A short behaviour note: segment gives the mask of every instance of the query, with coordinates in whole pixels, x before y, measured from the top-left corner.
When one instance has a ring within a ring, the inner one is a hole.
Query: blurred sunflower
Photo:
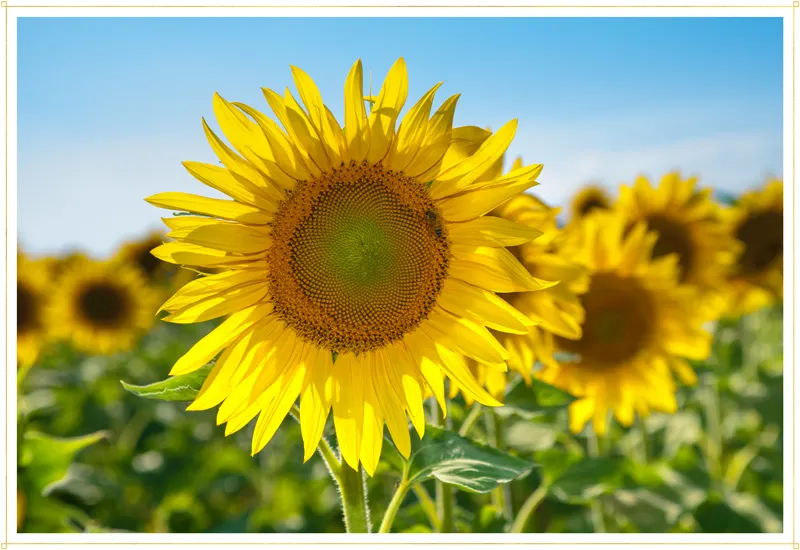
[[[718,316],[726,304],[722,294],[726,278],[740,250],[739,245],[716,218],[716,204],[710,199],[711,189],[697,189],[696,178],[681,179],[679,172],[664,175],[658,187],[653,187],[646,177],[638,177],[633,186],[621,186],[619,199],[616,208],[618,214],[626,219],[629,228],[639,222],[645,222],[649,230],[654,231],[659,235],[653,250],[654,259],[670,254],[677,254],[680,272],[679,282],[697,287],[705,304],[711,308],[708,314],[709,318]]]
[[[108,354],[131,349],[141,334],[153,324],[158,302],[158,295],[147,286],[139,271],[129,266],[106,262],[87,262],[78,263],[62,276],[49,308],[47,317],[49,332],[56,338],[70,340],[76,348],[90,354]]]
[[[576,340],[557,338],[557,348],[574,355],[575,359],[548,363],[534,375],[580,398],[570,406],[570,428],[577,434],[590,418],[598,435],[606,431],[607,414],[610,408],[622,425],[631,425],[635,412],[644,417],[652,410],[671,413],[676,410],[674,373],[685,383],[693,384],[697,377],[684,358],[703,359],[709,354],[711,337],[701,328],[705,319],[696,307],[696,288],[678,284],[677,258],[673,255],[652,259],[652,251],[659,236],[641,223],[628,231],[624,219],[611,212],[598,212],[583,219],[570,233],[564,243],[563,254],[584,265],[591,271],[588,291],[580,297],[585,313],[581,338]]]
[[[27,499],[24,492],[19,488],[17,490],[17,532],[20,532],[24,523],[26,517],[27,509]]]
[[[62,274],[78,263],[89,261],[89,258],[83,251],[74,250],[62,256],[41,258],[41,260],[48,269],[50,278],[54,280],[58,279]]]
[[[163,261],[151,254],[151,250],[164,243],[164,236],[162,232],[153,231],[140,239],[132,240],[124,243],[113,257],[113,261],[129,265],[137,269],[148,283],[160,285],[168,281],[177,271],[174,265]]]
[[[605,188],[597,184],[588,184],[579,189],[571,200],[570,209],[572,220],[577,220],[597,210],[605,210],[610,208],[612,204],[611,198]]]
[[[743,244],[743,251],[735,265],[728,282],[727,313],[732,316],[740,316],[777,302],[783,300],[783,180],[769,180],[762,189],[744,193],[735,206],[721,211],[720,215],[724,221],[730,234]]]
[[[44,319],[49,293],[53,291],[49,276],[50,272],[45,261],[38,260],[34,261],[22,254],[18,254],[17,261],[17,360],[18,366],[29,367],[36,361],[47,339]]]
[[[193,347],[171,370],[173,376],[194,371],[222,352],[190,410],[208,409],[219,405],[218,422],[227,422],[226,435],[238,431],[258,415],[252,442],[254,455],[267,444],[298,397],[306,461],[314,452],[331,409],[343,460],[356,470],[360,462],[371,476],[380,458],[384,422],[399,451],[406,457],[411,452],[406,412],[420,435],[424,435],[423,390],[427,386],[445,408],[443,376],[450,377],[482,404],[499,405],[470,375],[464,356],[505,371],[508,354],[485,327],[516,332],[528,331],[523,316],[493,294],[541,289],[545,284],[530,276],[504,246],[522,244],[539,233],[525,226],[482,215],[534,184],[542,165],[523,167],[495,180],[483,181],[481,177],[495,166],[515,135],[516,120],[504,125],[469,158],[451,165],[442,161],[451,139],[456,96],[451,97],[430,117],[436,85],[424,95],[394,130],[407,96],[407,70],[402,57],[393,65],[368,116],[364,100],[361,61],[354,63],[345,83],[344,130],[323,102],[315,83],[301,69],[291,68],[305,111],[287,89],[285,97],[265,88],[263,93],[281,125],[251,107],[214,96],[214,110],[221,129],[239,154],[231,149],[204,123],[206,137],[225,167],[186,161],[185,167],[202,182],[233,197],[233,202],[180,193],[165,193],[146,199],[156,206],[214,216],[219,219],[183,216],[165,220],[177,242],[161,245],[153,253],[164,260],[187,265],[226,267],[230,270],[191,281],[164,305],[172,322],[191,323],[227,315],[228,319]]]
[[[505,293],[501,298],[530,319],[528,331],[524,333],[492,333],[509,353],[508,366],[522,375],[528,384],[535,361],[553,362],[554,335],[575,339],[580,337],[583,312],[577,295],[585,291],[588,281],[586,270],[560,255],[556,245],[561,235],[556,219],[559,210],[551,208],[533,195],[521,193],[492,211],[489,215],[541,231],[542,235],[531,241],[508,247],[508,249],[533,277],[542,280],[561,282],[539,292]],[[474,154],[492,133],[476,127],[458,127],[453,130],[454,139],[445,157],[446,161],[454,162],[463,160]],[[494,398],[501,399],[508,383],[505,371],[490,368],[473,360],[468,360],[469,367],[478,381]],[[461,389],[451,380],[450,396],[455,397]],[[511,166],[511,172],[522,167],[522,158],[517,158]],[[502,174],[502,161],[495,168],[494,178]],[[465,401],[469,404],[473,401],[469,394],[464,394]]]

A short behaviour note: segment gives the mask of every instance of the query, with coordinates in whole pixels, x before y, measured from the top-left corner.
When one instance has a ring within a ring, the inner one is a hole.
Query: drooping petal
[[[358,468],[359,461],[364,409],[363,405],[365,392],[365,379],[361,368],[363,360],[350,353],[338,355],[333,368],[333,407],[334,423],[341,453],[344,460],[354,469]]]
[[[501,298],[490,292],[461,281],[451,276],[445,281],[437,303],[444,309],[455,315],[473,320],[496,330],[520,334],[527,334],[530,327],[535,324],[531,319],[518,311]]]

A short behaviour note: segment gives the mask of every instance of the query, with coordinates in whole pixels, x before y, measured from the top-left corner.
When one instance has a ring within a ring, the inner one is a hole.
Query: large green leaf
[[[528,419],[538,416],[550,410],[558,409],[566,407],[575,400],[573,396],[562,390],[537,379],[533,379],[529,387],[523,380],[519,379],[510,385],[503,399],[504,406],[496,409],[497,414],[505,417],[515,415]]]
[[[506,442],[509,447],[520,452],[532,452],[545,450],[553,448],[556,443],[559,428],[548,422],[539,422],[532,420],[523,420],[512,423],[510,421],[506,431]]]
[[[551,485],[551,493],[561,501],[573,503],[585,503],[596,497],[609,492],[621,486],[625,469],[625,460],[620,457],[595,457],[583,459],[567,468]]]
[[[193,401],[214,364],[211,363],[193,372],[168,378],[168,379],[143,386],[134,385],[121,381],[122,386],[129,392],[141,397],[149,399],[168,401]]]
[[[695,511],[694,517],[703,533],[756,533],[761,532],[761,528],[757,521],[747,515],[738,511],[729,503],[724,502],[720,497],[716,496],[711,498],[704,503]]]
[[[408,479],[411,484],[434,478],[467,491],[478,493],[487,493],[501,484],[509,482],[530,472],[536,465],[492,448],[460,436],[453,432],[432,426],[426,426],[425,434],[421,441],[412,434],[412,450],[408,462]]]
[[[681,506],[658,494],[643,488],[635,489],[617,489],[604,500],[618,518],[635,526],[637,532],[660,533],[669,532],[678,521],[682,510]]]
[[[21,446],[19,466],[23,468],[26,482],[29,490],[43,494],[47,493],[49,488],[64,478],[70,465],[79,451],[107,437],[109,432],[101,431],[74,438],[60,438],[33,431],[25,433]]]

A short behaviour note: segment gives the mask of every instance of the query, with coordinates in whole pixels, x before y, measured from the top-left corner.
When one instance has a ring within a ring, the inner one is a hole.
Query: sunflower
[[[530,374],[535,361],[548,362],[553,361],[555,335],[574,339],[580,337],[583,313],[577,294],[585,291],[588,280],[585,269],[560,254],[556,246],[561,236],[556,220],[559,210],[550,207],[533,195],[521,193],[490,212],[491,216],[540,230],[543,234],[532,241],[508,247],[508,249],[530,274],[538,279],[560,282],[539,292],[507,293],[501,297],[517,310],[529,317],[534,326],[530,326],[528,332],[521,334],[491,332],[509,353],[508,366],[522,375],[526,383],[530,383]],[[444,159],[462,160],[474,153],[492,133],[476,127],[460,127],[453,130],[454,140]],[[478,381],[494,398],[501,399],[507,384],[506,373],[468,359],[469,368]],[[455,397],[461,388],[451,381],[450,396]],[[522,159],[518,157],[511,166],[511,172],[522,167]],[[502,162],[495,167],[497,178],[502,172]],[[464,397],[468,405],[473,401],[465,392]]]
[[[177,242],[163,244],[152,252],[170,263],[228,268],[225,272],[200,278],[184,286],[164,306],[170,322],[191,323],[228,315],[226,320],[173,365],[172,376],[194,371],[222,352],[189,410],[202,410],[220,405],[217,421],[226,423],[226,435],[238,431],[258,415],[252,442],[253,455],[267,444],[298,398],[306,460],[313,454],[331,409],[342,458],[355,470],[361,463],[371,476],[380,457],[384,422],[399,452],[408,457],[410,444],[406,413],[421,437],[424,432],[423,393],[429,388],[445,410],[444,377],[452,378],[479,402],[494,406],[501,404],[478,385],[465,364],[468,357],[503,371],[508,354],[486,328],[526,333],[528,319],[496,297],[495,292],[523,292],[547,286],[527,273],[505,246],[523,244],[539,233],[531,228],[483,215],[516,194],[536,184],[542,165],[526,166],[488,182],[481,178],[501,158],[516,132],[516,120],[504,125],[468,159],[453,164],[442,161],[452,137],[452,121],[458,96],[450,97],[430,116],[436,85],[411,108],[396,131],[396,124],[407,95],[407,68],[402,58],[393,65],[368,115],[364,99],[361,61],[355,62],[345,82],[344,130],[336,121],[309,75],[293,67],[294,80],[305,110],[288,90],[283,97],[266,88],[263,92],[279,124],[255,109],[214,96],[214,110],[221,129],[237,152],[227,146],[204,122],[206,137],[225,167],[194,162],[183,163],[198,180],[233,197],[233,202],[180,193],[165,193],[146,199],[156,206],[214,217],[181,216],[165,220]]]
[[[680,270],[679,282],[697,287],[704,302],[710,309],[708,314],[709,318],[717,316],[725,306],[725,300],[722,294],[726,278],[741,247],[716,218],[716,204],[710,199],[711,189],[698,189],[696,178],[681,179],[679,172],[664,175],[658,187],[654,188],[645,177],[638,177],[633,186],[621,186],[619,199],[616,208],[619,215],[626,219],[629,227],[640,221],[644,221],[649,229],[659,234],[653,252],[655,258],[676,253]]]
[[[19,253],[17,260],[17,362],[19,366],[29,367],[37,360],[47,338],[44,319],[50,285],[50,272],[46,263],[40,260],[34,261]]]
[[[611,212],[597,212],[585,218],[572,230],[563,244],[563,254],[588,267],[590,280],[588,290],[580,297],[586,315],[582,325],[582,335],[577,341],[557,337],[556,346],[560,351],[570,354],[571,359],[548,363],[534,374],[540,379],[563,389],[580,398],[570,405],[570,428],[577,434],[590,418],[597,434],[605,433],[609,408],[623,425],[631,425],[635,412],[644,417],[652,410],[671,413],[676,410],[674,372],[683,383],[693,384],[697,378],[685,359],[703,359],[709,355],[711,336],[701,328],[706,318],[695,308],[697,291],[694,287],[678,284],[678,268],[676,255],[651,258],[658,234],[646,231],[646,225],[641,222],[629,231],[624,219]]]
[[[148,283],[161,285],[168,281],[177,271],[174,265],[162,261],[151,254],[151,250],[163,243],[165,239],[161,232],[153,231],[140,239],[128,241],[122,245],[114,256],[113,261],[129,265],[137,269]]]
[[[53,280],[57,280],[63,273],[67,271],[75,265],[82,262],[89,261],[89,257],[83,252],[78,250],[74,250],[64,255],[56,257],[52,256],[45,257],[40,260],[47,268],[49,273],[49,277]]]
[[[55,338],[71,340],[76,348],[89,354],[109,354],[130,349],[141,334],[153,324],[159,297],[146,284],[140,273],[132,267],[109,262],[95,262],[85,261],[74,266],[61,278],[48,312],[48,329]]]
[[[606,189],[598,184],[591,183],[581,187],[571,200],[570,208],[572,220],[577,220],[597,210],[605,210],[610,208],[612,203],[611,199]]]
[[[783,300],[783,180],[770,180],[761,190],[744,193],[734,207],[722,210],[720,215],[724,221],[729,233],[743,244],[743,252],[736,263],[728,281],[727,313],[734,318]]]

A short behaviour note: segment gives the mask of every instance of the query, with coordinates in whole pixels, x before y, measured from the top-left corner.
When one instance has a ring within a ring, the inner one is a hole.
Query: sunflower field
[[[774,533],[783,531],[783,181],[756,182],[740,196],[722,196],[678,171],[651,180],[635,174],[615,190],[588,184],[566,205],[547,204],[536,194],[541,165],[505,157],[518,126],[514,119],[495,131],[453,124],[458,95],[434,105],[435,86],[400,116],[409,92],[405,61],[398,59],[375,96],[365,94],[360,60],[345,78],[344,123],[337,122],[308,74],[291,68],[299,98],[263,90],[270,113],[214,95],[212,104],[220,133],[203,123],[213,156],[183,164],[197,180],[196,195],[167,191],[145,199],[163,211],[167,232],[144,235],[103,259],[77,251],[59,258],[17,254],[18,441],[17,522],[18,532],[251,533]],[[206,198],[202,183],[229,198]]]

